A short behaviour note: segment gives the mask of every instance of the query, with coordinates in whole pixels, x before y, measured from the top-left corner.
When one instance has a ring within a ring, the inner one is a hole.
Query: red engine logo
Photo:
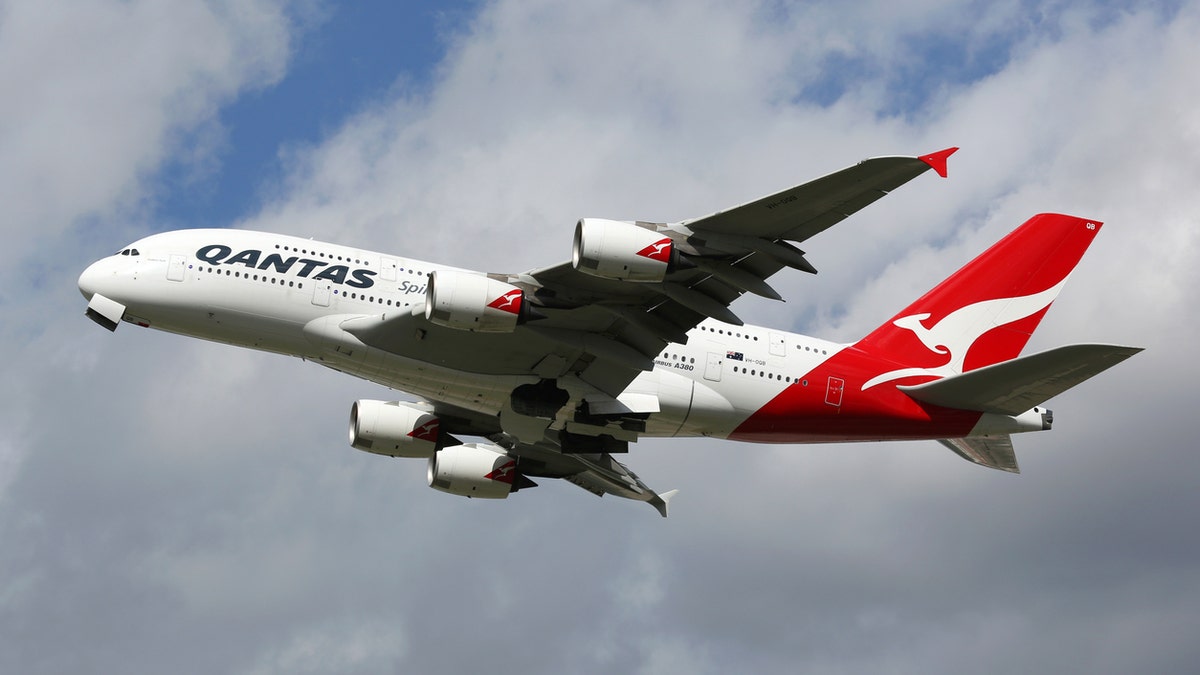
[[[522,291],[518,289],[514,289],[499,297],[486,306],[513,314],[519,314],[521,306],[521,300],[523,295]]]
[[[670,254],[672,250],[672,240],[668,237],[663,239],[637,252],[637,255],[665,263],[669,262]]]

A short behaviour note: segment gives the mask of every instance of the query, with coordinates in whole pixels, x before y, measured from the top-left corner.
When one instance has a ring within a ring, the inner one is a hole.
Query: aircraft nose
[[[83,296],[90,301],[95,293],[98,292],[99,287],[106,275],[103,269],[103,261],[98,261],[93,263],[83,271],[78,280],[78,287]]]

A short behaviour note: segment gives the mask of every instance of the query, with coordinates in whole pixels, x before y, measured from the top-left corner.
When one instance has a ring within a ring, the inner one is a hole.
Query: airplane
[[[1140,347],[1078,343],[1023,357],[1020,352],[1099,230],[1100,221],[1059,214],[1037,214],[865,337],[846,344],[744,323],[729,306],[745,293],[782,301],[766,279],[785,268],[812,274],[818,272],[798,246],[927,171],[946,177],[947,159],[957,147],[926,155],[875,157],[792,188],[705,217],[669,223],[582,218],[576,224],[570,261],[521,273],[488,274],[374,251],[273,233],[228,229],[193,229],[152,234],[89,266],[78,278],[88,317],[113,332],[121,322],[300,358],[413,395],[417,401],[358,400],[350,407],[349,445],[377,455],[426,459],[428,486],[458,496],[499,500],[536,485],[533,478],[561,478],[590,492],[648,502],[665,518],[674,490],[658,494],[616,458],[642,437],[706,437],[763,443],[814,443],[935,439],[971,463],[1019,473],[1010,435],[1050,429],[1054,418],[1044,402],[1137,353]]]

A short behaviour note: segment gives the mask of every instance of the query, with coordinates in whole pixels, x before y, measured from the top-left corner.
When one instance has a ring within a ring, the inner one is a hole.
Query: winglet
[[[948,157],[958,150],[958,147],[951,147],[943,150],[917,157],[918,159],[930,166],[943,178],[947,177],[947,161]]]
[[[655,507],[665,519],[668,515],[668,509],[670,500],[680,491],[677,490],[672,490],[656,495],[648,501],[651,505]]]

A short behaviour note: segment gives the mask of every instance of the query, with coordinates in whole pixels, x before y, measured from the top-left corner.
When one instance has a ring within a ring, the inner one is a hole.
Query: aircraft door
[[[708,353],[707,357],[707,361],[704,373],[704,378],[711,381],[720,381],[723,367],[724,355],[719,353]]]
[[[314,305],[326,307],[329,306],[332,287],[332,283],[321,281],[315,282],[314,293],[312,301]]]
[[[784,334],[776,332],[770,332],[769,337],[769,349],[771,355],[781,357],[786,356],[786,338]]]
[[[381,277],[383,281],[396,281],[398,276],[398,264],[396,259],[385,257],[383,257],[381,263]]]
[[[841,406],[845,383],[844,379],[830,376],[828,380],[825,403],[832,406],[839,407]]]
[[[180,282],[184,281],[186,274],[186,257],[182,255],[170,254],[167,272],[167,280],[174,281]]]

